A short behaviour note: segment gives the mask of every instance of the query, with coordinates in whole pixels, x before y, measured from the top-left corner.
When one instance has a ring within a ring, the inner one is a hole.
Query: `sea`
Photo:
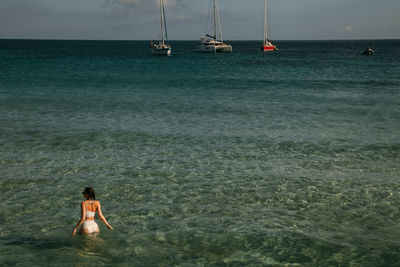
[[[400,40],[304,41],[275,41],[279,51],[263,54],[260,41],[231,41],[233,54],[195,54],[196,41],[172,41],[173,55],[168,57],[150,55],[149,41],[0,40],[0,266],[363,266],[400,266]],[[84,200],[82,192],[87,185],[93,187],[105,217],[115,230],[110,230],[97,218],[101,233],[86,236],[70,234],[80,218],[80,202]],[[367,47],[372,47],[376,54],[369,56],[361,55]]]

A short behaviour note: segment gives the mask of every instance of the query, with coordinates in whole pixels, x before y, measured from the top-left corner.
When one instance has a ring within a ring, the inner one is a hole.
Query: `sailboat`
[[[151,48],[151,54],[156,55],[163,55],[170,56],[172,51],[171,47],[168,43],[168,37],[167,30],[165,13],[164,0],[160,0],[160,7],[161,27],[161,32],[160,30],[161,36],[161,40],[157,43],[153,42],[152,40],[150,46]]]
[[[232,46],[224,43],[223,41],[222,34],[220,19],[219,11],[217,3],[217,0],[210,0],[210,6],[212,3],[213,9],[213,35],[209,34],[206,34],[206,36],[200,39],[200,44],[196,47],[195,51],[198,52],[205,52],[212,53],[221,52],[225,52],[229,53],[232,52]],[[217,34],[219,38],[217,40]],[[217,29],[217,25],[218,27],[218,32]]]
[[[268,39],[267,34],[267,0],[264,0],[264,38],[263,42],[262,51],[266,52],[270,51],[274,51],[277,50],[276,46],[271,43]]]

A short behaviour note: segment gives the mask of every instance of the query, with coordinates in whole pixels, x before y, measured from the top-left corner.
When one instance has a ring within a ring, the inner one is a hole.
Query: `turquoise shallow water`
[[[232,42],[234,53],[211,55],[193,53],[196,42],[173,42],[174,56],[167,58],[150,56],[147,42],[47,41],[0,40],[0,262],[6,266],[49,265],[82,266],[120,265],[125,266],[283,266],[397,266],[400,261],[400,144],[398,136],[400,131],[400,41],[276,42],[280,49],[277,53],[261,54],[258,42]],[[78,220],[82,189],[93,185],[107,219],[116,230],[109,231],[100,223],[101,233],[97,236],[71,238],[70,233]],[[359,55],[369,45],[377,51],[373,57]]]

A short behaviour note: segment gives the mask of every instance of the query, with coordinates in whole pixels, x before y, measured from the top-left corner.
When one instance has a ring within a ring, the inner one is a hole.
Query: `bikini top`
[[[95,215],[95,211],[89,211],[87,205],[86,206],[86,218],[94,217]],[[91,202],[90,204],[92,204]]]

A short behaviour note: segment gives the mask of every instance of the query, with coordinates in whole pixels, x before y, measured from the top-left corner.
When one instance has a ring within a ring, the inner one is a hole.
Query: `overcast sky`
[[[158,34],[158,0],[0,0],[0,38],[70,39],[138,40],[147,40],[157,38]],[[400,0],[268,0],[268,17],[270,38],[277,40],[335,39],[400,39]],[[263,38],[263,0],[218,0],[219,5],[224,39],[233,40],[258,40]],[[166,11],[168,30],[170,40],[197,40],[204,35],[208,14],[209,0],[164,0],[167,4]]]

